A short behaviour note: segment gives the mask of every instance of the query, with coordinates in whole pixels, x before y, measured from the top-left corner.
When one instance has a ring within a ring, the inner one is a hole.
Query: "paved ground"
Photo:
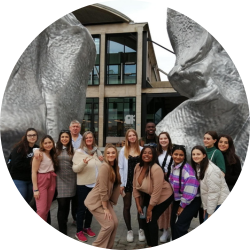
[[[146,247],[146,243],[144,242],[139,242],[138,239],[138,225],[136,215],[136,206],[134,200],[132,205],[131,212],[132,227],[134,232],[134,242],[129,244],[126,240],[127,230],[124,221],[122,213],[123,207],[123,203],[121,195],[118,202],[118,203],[114,208],[119,221],[118,229],[117,232],[115,240],[114,249],[122,249],[126,250],[131,249],[141,249]],[[51,211],[51,224],[54,228],[58,229],[57,219],[56,214],[57,216],[57,201],[52,202]],[[72,225],[72,218],[70,213],[68,223],[68,236],[74,239],[75,239],[76,227]],[[93,219],[91,229],[97,234],[99,233],[100,227],[98,223],[93,216]],[[197,227],[199,224],[198,219],[194,218],[192,222],[190,227],[190,231]],[[96,237],[92,238],[88,237],[88,241],[85,243],[81,243],[84,244],[92,244]],[[159,230],[159,238],[162,234]]]

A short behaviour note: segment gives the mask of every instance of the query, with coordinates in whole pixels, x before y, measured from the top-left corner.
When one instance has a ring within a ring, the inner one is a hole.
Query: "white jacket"
[[[222,204],[227,197],[229,193],[229,190],[225,180],[223,172],[215,164],[210,161],[209,160],[209,164],[204,176],[203,180],[200,181],[200,190],[203,209],[206,210],[209,215],[213,214],[217,206]],[[200,173],[200,168],[197,168],[198,177]]]
[[[127,182],[128,168],[128,159],[124,156],[124,152],[125,146],[120,150],[118,161],[119,171],[121,178],[121,185],[119,186],[123,187],[126,187]],[[141,151],[143,147],[139,146],[140,147],[140,151]]]

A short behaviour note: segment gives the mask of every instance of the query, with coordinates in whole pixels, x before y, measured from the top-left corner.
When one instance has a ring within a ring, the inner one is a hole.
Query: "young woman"
[[[33,128],[28,128],[25,133],[21,140],[16,144],[13,150],[10,155],[10,159],[9,160],[11,165],[10,172],[12,179],[18,190],[23,197],[29,204],[32,199],[33,195],[31,175],[31,159],[33,156],[33,148],[39,148],[36,144],[38,137],[37,131]]]
[[[56,184],[56,176],[55,172],[57,164],[55,144],[51,136],[47,135],[42,138],[40,145],[39,151],[43,153],[37,159],[33,157],[32,166],[32,177],[34,197],[36,201],[37,213],[41,218],[47,221],[47,218],[55,192]]]
[[[125,146],[121,150],[119,154],[119,170],[121,178],[121,183],[120,192],[122,196],[125,194],[123,198],[124,205],[123,210],[123,214],[124,220],[128,230],[127,235],[127,242],[133,242],[133,233],[131,225],[131,218],[130,211],[132,198],[133,186],[133,178],[135,165],[139,162],[139,157],[142,147],[139,146],[138,137],[137,132],[133,129],[128,129],[125,136]],[[144,232],[141,228],[139,216],[138,214],[139,229],[138,233],[139,237],[139,241],[145,241],[145,237]]]
[[[215,164],[208,160],[205,149],[201,146],[195,146],[191,152],[191,158],[192,156],[191,163],[193,168],[196,168],[198,178],[200,182],[200,191],[202,203],[204,211],[204,221],[208,218],[217,210],[227,197],[229,193],[229,190],[225,181],[224,175],[221,171]]]
[[[170,225],[171,223],[172,241],[188,233],[188,230],[193,217],[197,216],[199,209],[201,205],[201,201],[198,190],[199,182],[196,177],[195,169],[187,163],[186,156],[186,151],[184,145],[174,145],[172,151],[172,158],[168,166],[167,178],[165,179],[169,180],[174,191],[174,200],[172,209],[171,220]]]
[[[241,163],[239,158],[235,153],[235,149],[234,144],[232,138],[228,135],[221,135],[218,140],[218,148],[222,153],[224,157],[226,167],[226,171],[225,178],[227,184],[230,191],[232,190],[241,172]]]
[[[77,215],[77,232],[75,236],[78,240],[83,242],[88,241],[84,234],[88,235],[90,237],[95,237],[95,233],[90,228],[92,220],[92,215],[89,211],[84,204],[84,200],[85,200],[88,194],[93,188],[96,184],[96,180],[103,158],[101,152],[97,148],[93,134],[91,131],[86,131],[83,135],[81,143],[80,148],[76,150],[73,159],[73,170],[77,175],[77,194],[78,198]],[[85,218],[84,227],[83,226],[83,221]]]
[[[74,153],[74,149],[72,145],[72,141],[71,134],[69,130],[62,130],[59,135],[58,140],[56,144],[56,154],[58,161],[57,182],[57,197],[58,207],[57,218],[59,227],[59,231],[66,235],[67,235],[67,225],[68,217],[70,209],[70,202],[76,193],[76,174],[73,172],[72,167],[73,163],[72,160]]]
[[[168,166],[171,159],[172,144],[170,136],[167,132],[161,132],[158,137],[159,140],[157,148],[158,160],[159,164],[163,170],[163,171],[166,176]],[[161,237],[160,238],[160,242],[163,243],[167,242],[168,234],[168,228],[170,228],[170,223],[172,207],[172,203],[164,212],[160,217],[158,220],[158,223],[159,229],[163,229],[163,233]]]
[[[218,136],[216,132],[214,131],[207,131],[204,135],[203,141],[206,148],[206,152],[208,159],[212,161],[215,165],[219,167],[224,174],[226,173],[225,163],[224,158],[221,152],[221,151],[216,148],[216,145],[218,141]]]
[[[96,240],[92,244],[93,246],[105,248],[112,249],[114,242],[118,224],[118,220],[116,215],[113,209],[113,205],[117,203],[120,191],[120,183],[121,185],[118,163],[118,155],[117,150],[115,146],[111,144],[107,144],[104,151],[104,161],[100,169],[97,179],[96,185],[91,192],[90,192],[85,200],[85,204],[94,216],[101,226],[101,229]]]
[[[142,219],[143,228],[144,230],[148,246],[151,247],[158,245],[158,226],[157,221],[162,213],[166,210],[173,200],[173,191],[170,185],[164,178],[164,174],[161,168],[157,163],[157,156],[155,148],[149,146],[145,146],[142,150],[140,156],[140,162],[136,165],[134,174],[133,183],[133,195],[135,199],[138,212],[142,217],[145,216],[145,219]]]

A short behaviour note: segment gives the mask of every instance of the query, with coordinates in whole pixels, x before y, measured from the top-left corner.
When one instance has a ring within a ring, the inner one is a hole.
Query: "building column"
[[[105,53],[106,55],[105,40],[106,38],[105,33],[101,33],[100,46],[100,70],[99,75],[100,79],[99,86],[99,119],[98,138],[99,138],[98,142],[98,146],[101,147],[106,145],[103,145],[103,140],[104,124],[105,120],[104,119],[104,93],[105,75]]]
[[[136,131],[138,135],[139,139],[141,136],[141,108],[142,110],[141,103],[142,99],[141,98],[142,80],[142,61],[143,43],[143,29],[142,27],[138,27],[137,32],[137,40],[138,38],[137,45],[137,75],[136,94]]]

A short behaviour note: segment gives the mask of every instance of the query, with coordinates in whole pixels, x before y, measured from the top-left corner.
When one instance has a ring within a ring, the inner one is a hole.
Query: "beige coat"
[[[153,206],[155,206],[163,202],[171,196],[173,192],[171,185],[164,179],[164,175],[163,171],[159,165],[155,164],[151,167],[151,171],[149,173],[147,177],[145,177],[142,183],[141,187],[138,182],[138,178],[143,168],[139,166],[139,162],[135,168],[134,172],[133,185],[133,194],[134,198],[135,198],[141,197],[141,192],[143,192],[149,194],[151,198],[149,203]]]
[[[92,156],[85,153],[80,149],[77,149],[74,154],[72,161],[73,161],[73,171],[78,174],[77,175],[77,185],[87,185],[91,184],[96,183],[96,166],[97,168],[99,173],[99,169],[102,163],[99,159],[96,153]],[[83,162],[84,158],[85,160],[86,158],[90,159],[87,164]]]
[[[206,212],[211,215],[215,210],[217,206],[222,204],[227,197],[229,193],[229,190],[225,180],[223,172],[213,163],[209,160],[209,164],[204,176],[203,180],[200,181],[200,185],[201,197],[203,208],[203,209],[208,211]],[[199,176],[199,168],[197,168],[197,172]]]
[[[94,187],[88,195],[84,202],[86,207],[91,211],[92,211],[102,206],[102,202],[105,201],[109,201],[111,205],[113,205],[117,204],[120,192],[120,185],[113,187],[113,183],[110,181],[109,170],[110,166],[106,163],[103,163],[100,168],[95,187]]]

